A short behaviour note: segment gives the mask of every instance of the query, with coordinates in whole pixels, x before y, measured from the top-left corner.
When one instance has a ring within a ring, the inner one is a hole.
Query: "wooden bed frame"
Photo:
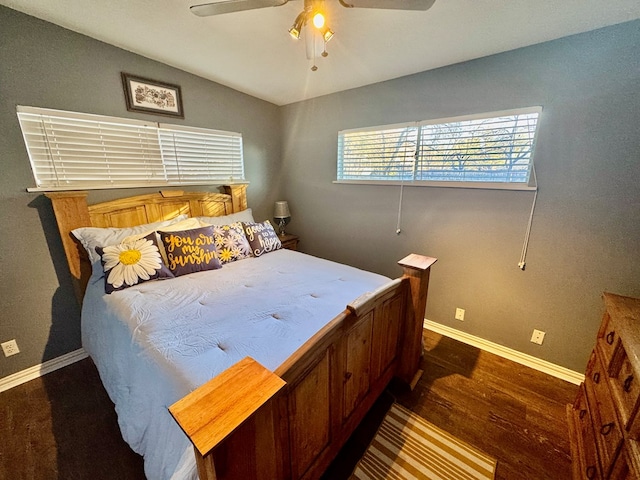
[[[422,332],[430,270],[435,258],[412,254],[399,262],[404,271],[403,276],[351,302],[346,309],[303,345],[273,373],[250,358],[246,358],[171,406],[169,410],[193,443],[200,480],[227,479],[316,479],[321,476],[394,375],[413,387],[421,375],[419,367],[422,350]],[[81,302],[92,270],[86,252],[70,232],[78,227],[127,227],[173,218],[181,214],[192,216],[221,216],[247,209],[246,185],[223,186],[224,193],[168,191],[105,202],[89,206],[86,200],[87,192],[59,192],[46,194],[52,202],[79,302]]]

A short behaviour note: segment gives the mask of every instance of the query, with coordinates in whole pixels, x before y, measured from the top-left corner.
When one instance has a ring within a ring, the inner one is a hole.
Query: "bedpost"
[[[247,209],[247,201],[246,194],[247,184],[235,184],[233,185],[225,185],[224,188],[225,193],[231,195],[233,208],[233,214]]]
[[[85,288],[91,272],[91,267],[88,261],[83,262],[77,243],[70,232],[76,228],[91,225],[88,208],[86,191],[76,191],[74,192],[50,192],[45,194],[51,201],[67,259],[73,283],[74,291],[79,304],[82,305]]]
[[[277,408],[274,397],[286,384],[282,379],[251,358],[246,357],[169,407],[169,411],[194,445],[199,480],[270,480],[283,477],[282,471],[284,467],[278,454],[281,450],[279,434],[275,419]]]
[[[419,368],[422,351],[422,334],[425,315],[427,296],[430,272],[430,268],[438,259],[415,254],[411,254],[398,262],[403,268],[403,278],[409,278],[408,298],[406,303],[405,322],[405,327],[402,332],[399,364],[397,376],[408,384],[413,391],[423,372]]]

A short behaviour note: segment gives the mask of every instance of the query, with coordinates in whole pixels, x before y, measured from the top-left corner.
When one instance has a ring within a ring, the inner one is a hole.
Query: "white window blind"
[[[225,182],[244,179],[242,140],[242,135],[227,132],[172,125],[161,124],[159,131],[160,144],[165,164],[169,182],[182,184],[206,181],[211,182]]]
[[[537,123],[541,108],[534,107],[525,109],[379,127],[341,131],[338,136],[338,181],[374,181],[445,185],[491,184],[496,185],[528,185],[531,179],[532,159]]]
[[[244,181],[242,148],[242,136],[236,133],[153,123],[130,119],[18,106],[18,117],[38,190],[111,188],[124,187],[176,185]]]
[[[338,141],[338,180],[351,180],[412,180],[414,176],[415,156],[417,145],[418,131],[415,125],[390,125],[382,128],[378,127],[371,129],[339,132]]]

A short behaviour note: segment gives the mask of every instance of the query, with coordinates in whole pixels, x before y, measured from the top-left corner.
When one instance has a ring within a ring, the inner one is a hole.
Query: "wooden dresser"
[[[595,346],[588,363],[584,381],[573,404],[567,406],[567,410],[574,479],[608,479],[623,480],[640,479],[640,370],[640,299],[604,293],[605,312],[597,337]]]

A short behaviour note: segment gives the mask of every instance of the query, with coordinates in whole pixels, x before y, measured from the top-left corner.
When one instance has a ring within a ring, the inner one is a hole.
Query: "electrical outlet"
[[[8,357],[19,353],[20,351],[18,347],[15,339],[0,344],[3,350],[5,357]]]
[[[531,342],[540,345],[542,345],[545,336],[545,332],[538,330],[534,329],[531,338]]]
[[[464,309],[460,308],[456,308],[455,319],[462,321],[464,321],[465,311]]]

